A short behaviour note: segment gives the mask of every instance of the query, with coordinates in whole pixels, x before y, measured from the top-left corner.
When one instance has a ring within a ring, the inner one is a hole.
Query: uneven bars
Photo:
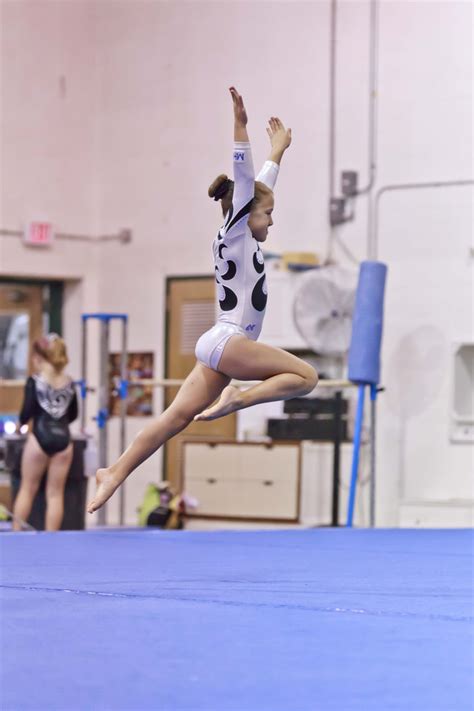
[[[128,381],[128,387],[169,387],[177,387],[183,385],[186,379],[136,379]],[[357,383],[343,379],[321,379],[318,383],[317,387],[332,388],[349,388],[358,387]],[[25,380],[0,379],[0,387],[21,387],[25,385]],[[254,385],[263,381],[247,381],[233,380],[232,384],[237,387],[250,386]],[[94,391],[94,388],[88,388],[89,391]]]

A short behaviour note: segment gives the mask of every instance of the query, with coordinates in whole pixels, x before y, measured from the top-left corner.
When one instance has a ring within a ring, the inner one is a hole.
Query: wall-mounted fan
[[[294,299],[294,319],[297,329],[310,348],[317,354],[335,356],[342,356],[347,353],[350,343],[352,323],[352,315],[355,299],[357,283],[357,272],[335,265],[330,265],[307,272],[302,278]]]

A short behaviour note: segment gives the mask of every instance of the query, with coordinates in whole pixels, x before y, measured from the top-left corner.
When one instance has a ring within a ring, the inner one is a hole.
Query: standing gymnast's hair
[[[259,245],[267,239],[269,228],[273,225],[274,187],[283,155],[292,142],[291,131],[276,117],[271,117],[267,130],[271,145],[270,155],[255,180],[251,148],[247,131],[247,115],[242,96],[231,86],[234,122],[233,181],[222,173],[207,190],[210,197],[221,201],[225,221],[213,242],[218,309],[217,323],[200,337],[196,345],[196,363],[169,407],[139,434],[114,464],[97,472],[97,492],[87,508],[90,513],[101,507],[128,476],[133,471],[167,441],[195,420],[211,420],[256,404],[309,394],[317,384],[317,374],[311,366],[294,355],[258,342],[266,307],[267,299],[264,258]],[[230,384],[231,379],[262,382],[242,392]]]

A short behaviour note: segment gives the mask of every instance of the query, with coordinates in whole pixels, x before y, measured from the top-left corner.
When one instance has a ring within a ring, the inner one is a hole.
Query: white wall
[[[1,2],[1,67],[0,228],[20,231],[28,220],[50,220],[57,231],[89,236],[99,235],[101,227],[100,213],[101,187],[99,180],[99,74],[97,66],[97,39],[92,4],[79,2],[69,3],[25,1],[6,1]],[[15,237],[0,237],[0,275],[18,276],[30,278],[57,278],[66,281],[63,318],[65,337],[69,346],[71,375],[80,376],[80,314],[85,311],[96,311],[99,307],[98,274],[99,246],[83,242],[57,241],[52,249],[28,249]],[[91,338],[89,353],[91,364],[91,379],[96,379],[95,349]]]
[[[28,220],[49,220],[58,231],[87,235],[99,234],[100,184],[98,180],[98,95],[95,28],[89,5],[85,3],[7,2],[1,3],[1,168],[0,225],[2,229],[21,230]],[[78,372],[79,316],[80,310],[97,308],[97,248],[84,243],[58,241],[52,249],[28,249],[16,238],[0,236],[0,274],[27,277],[48,277],[68,280],[65,303],[65,334],[71,344],[72,368]]]
[[[68,231],[109,232],[125,226],[133,228],[133,242],[128,246],[108,245],[97,248],[58,244],[50,255],[31,253],[9,238],[0,242],[3,273],[53,274],[83,278],[84,292],[70,303],[90,302],[98,308],[130,313],[130,349],[154,351],[160,376],[164,343],[164,279],[167,274],[210,274],[210,244],[219,224],[218,208],[206,198],[207,185],[221,170],[230,170],[231,107],[225,88],[234,83],[245,96],[256,165],[267,152],[266,118],[277,113],[293,128],[294,142],[282,170],[269,249],[325,251],[327,245],[329,34],[330,2],[80,2],[71,3],[3,2],[4,113],[2,137],[4,175],[9,175],[2,191],[2,227],[16,227],[27,214],[43,211]],[[472,287],[472,262],[468,252],[472,221],[471,188],[385,195],[381,203],[379,257],[389,264],[383,374],[387,392],[379,399],[378,502],[379,524],[397,524],[400,500],[472,499],[472,446],[449,443],[449,387],[451,342],[472,336],[472,313],[467,306]],[[472,177],[472,30],[470,2],[382,1],[380,6],[378,155],[377,188],[389,183]],[[338,2],[337,170],[358,169],[362,185],[367,181],[368,34],[369,2]],[[356,219],[338,232],[357,257],[366,257],[366,198],[356,203]],[[157,475],[159,457],[143,467],[129,484],[129,517],[131,521],[147,480]],[[60,76],[66,76],[67,98],[61,97]],[[131,435],[143,424],[130,421]]]
[[[318,110],[318,105],[324,105],[328,82],[327,67],[317,59],[327,55],[328,5],[301,3],[204,3],[114,2],[114,13],[107,3],[97,3],[97,28],[102,40],[100,48],[102,114],[102,150],[103,224],[133,225],[134,239],[132,247],[112,253],[103,249],[101,302],[104,308],[125,309],[130,315],[132,342],[137,350],[154,348],[158,376],[162,374],[164,335],[164,281],[166,275],[212,274],[211,243],[219,226],[220,210],[207,196],[207,187],[218,173],[231,170],[232,112],[227,87],[235,83],[246,95],[256,164],[263,162],[269,149],[265,127],[269,115],[279,114],[297,131],[291,156],[280,179],[279,192],[288,198],[277,205],[271,248],[315,249],[315,234],[322,234],[319,244],[325,242],[325,211],[314,208],[313,197],[327,194],[327,169],[314,171],[312,166],[327,164],[326,109]],[[136,474],[127,494],[128,516],[133,516],[147,481],[156,476],[159,455]],[[302,92],[299,81],[302,67],[311,67],[311,90]],[[294,200],[298,193],[292,187],[306,182],[310,190],[310,199]],[[284,50],[289,37],[299,37],[303,32],[303,39],[293,46],[291,62]],[[143,423],[136,419],[130,422],[131,432]],[[118,446],[112,437],[111,450]],[[155,408],[160,406],[157,392]]]

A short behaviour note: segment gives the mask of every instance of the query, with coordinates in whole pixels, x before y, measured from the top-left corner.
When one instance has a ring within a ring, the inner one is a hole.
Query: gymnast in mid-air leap
[[[180,432],[194,420],[212,420],[253,405],[305,395],[314,390],[318,380],[315,370],[307,363],[287,352],[258,342],[267,300],[264,260],[259,244],[267,239],[274,205],[273,188],[276,181],[282,156],[291,143],[291,129],[286,129],[278,118],[272,117],[267,128],[271,143],[270,155],[256,181],[247,129],[247,115],[243,100],[235,88],[231,86],[234,120],[233,181],[220,174],[209,188],[208,195],[221,203],[225,221],[213,244],[219,314],[216,324],[200,337],[196,345],[196,365],[183,384],[171,405],[152,423],[142,430],[114,464],[97,472],[97,492],[87,508],[90,513],[100,508],[128,476],[169,439]],[[243,391],[230,384],[231,379],[263,381]]]

